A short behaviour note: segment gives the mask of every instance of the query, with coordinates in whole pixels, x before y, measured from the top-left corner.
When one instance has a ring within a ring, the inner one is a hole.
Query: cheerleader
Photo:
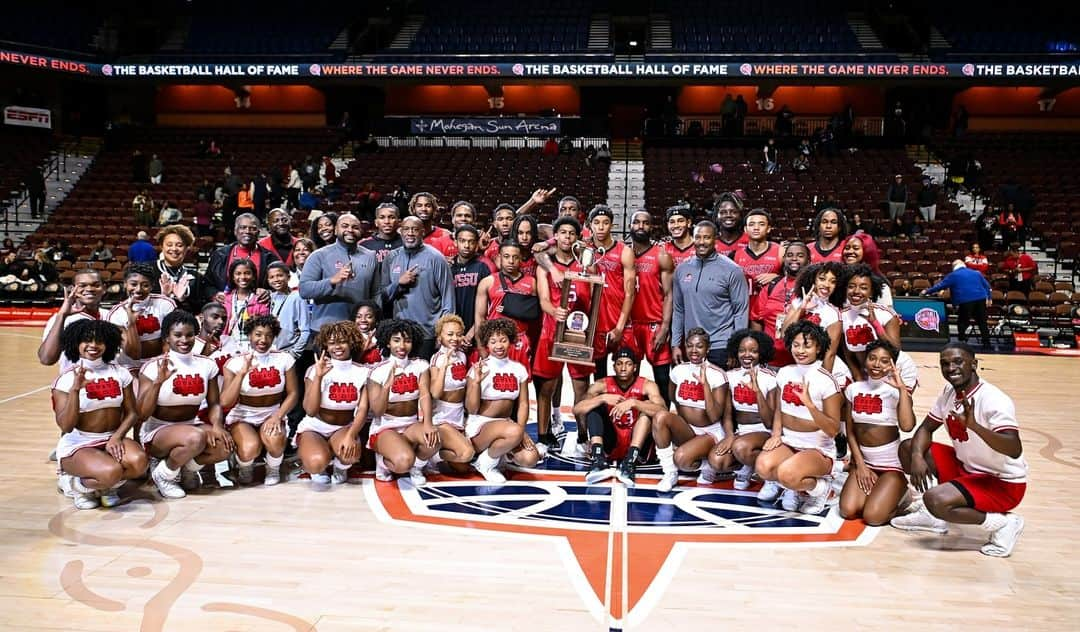
[[[223,305],[215,301],[211,301],[204,305],[197,317],[200,327],[200,332],[197,338],[193,352],[197,355],[211,356],[217,351],[227,346],[230,339],[222,336],[227,322],[227,315]]]
[[[306,373],[303,405],[306,415],[299,423],[293,443],[297,450],[305,471],[309,473],[312,483],[320,485],[346,483],[349,468],[359,460],[361,452],[360,433],[367,420],[368,406],[366,384],[370,370],[354,362],[352,356],[363,343],[357,327],[352,322],[342,321],[323,325],[315,338],[315,346],[322,351],[316,362]],[[325,471],[332,464],[332,475],[328,476]]]
[[[830,344],[827,333],[818,326],[806,321],[799,321],[787,329],[785,342],[796,363],[781,368],[777,373],[777,388],[780,394],[778,407],[774,413],[771,436],[764,444],[755,464],[757,475],[767,481],[777,481],[784,489],[782,505],[785,510],[814,514],[820,513],[825,507],[831,486],[831,474],[836,456],[835,435],[839,432],[843,397],[833,376],[823,368],[821,360]]]
[[[72,323],[61,334],[62,354],[75,365],[55,381],[52,388],[52,400],[55,419],[63,434],[56,449],[60,472],[59,485],[62,491],[71,496],[77,509],[91,509],[98,506],[111,507],[119,505],[119,489],[125,481],[142,476],[147,469],[147,457],[140,445],[125,436],[137,420],[131,373],[113,362],[120,350],[122,335],[115,325],[98,320],[84,319]]]
[[[839,287],[844,275],[843,265],[832,261],[827,261],[809,266],[801,272],[796,282],[796,286],[782,322],[786,325],[805,319],[823,328],[829,336],[830,342],[829,348],[823,360],[823,364],[827,370],[832,371],[842,338],[842,328],[840,322],[840,307],[844,301],[844,291]],[[783,338],[783,326],[777,333],[778,337]]]
[[[218,367],[212,359],[191,353],[199,331],[198,320],[188,312],[177,310],[167,315],[162,323],[162,335],[169,350],[157,359],[144,364],[139,374],[138,415],[141,420],[140,439],[150,456],[161,460],[151,471],[151,478],[164,498],[183,498],[186,490],[196,489],[200,483],[198,472],[201,466],[225,460],[233,450],[233,440],[223,426],[217,381]],[[199,409],[205,404],[208,425],[198,418]]]
[[[436,323],[434,332],[441,347],[432,358],[430,370],[431,396],[434,403],[433,423],[438,431],[442,449],[434,454],[429,461],[429,466],[435,466],[440,460],[464,467],[474,458],[475,451],[470,441],[464,436],[465,424],[464,404],[466,393],[468,367],[465,354],[461,351],[465,338],[464,322],[458,315],[443,315]]]
[[[731,451],[742,467],[736,471],[733,487],[738,490],[745,490],[749,488],[756,461],[765,443],[770,438],[770,429],[777,404],[776,376],[767,366],[772,359],[775,347],[772,340],[762,332],[745,329],[734,332],[728,343],[728,362],[736,366],[726,373],[731,398],[730,407],[736,437],[731,446]],[[775,481],[766,481],[759,496],[764,500],[775,500],[781,491]],[[709,459],[723,457],[718,446]]]
[[[225,422],[236,445],[237,482],[244,485],[252,483],[254,462],[265,447],[266,472],[263,485],[277,485],[280,481],[280,470],[287,437],[286,416],[298,401],[298,384],[294,369],[295,359],[291,354],[273,349],[273,344],[280,332],[280,325],[274,316],[261,316],[245,321],[242,333],[249,342],[252,351],[229,359],[224,366],[224,382],[221,393],[221,405],[229,410]]]
[[[173,300],[165,296],[151,292],[155,278],[159,273],[155,265],[147,263],[132,263],[125,268],[123,288],[129,300],[117,304],[107,313],[106,320],[129,332],[137,341],[137,354],[130,355],[122,350],[118,358],[118,364],[136,374],[145,362],[160,355],[163,350],[161,323],[166,316],[177,308]]]
[[[408,474],[411,482],[418,487],[427,483],[422,470],[429,460],[440,448],[439,434],[433,425],[429,367],[429,362],[416,357],[425,332],[415,322],[391,318],[380,323],[376,334],[387,359],[372,370],[367,383],[369,407],[373,418],[367,447],[376,452],[376,478],[381,481],[391,481],[394,475]]]
[[[860,264],[849,267],[844,283],[846,303],[841,315],[841,326],[843,330],[844,353],[847,364],[853,375],[854,380],[864,380],[863,371],[866,347],[871,342],[878,339],[884,339],[897,349],[901,348],[900,333],[900,318],[890,308],[877,304],[879,296],[879,286],[870,267]]]
[[[698,483],[704,485],[714,483],[716,471],[730,470],[733,460],[731,449],[735,436],[728,404],[729,392],[726,375],[723,370],[707,362],[710,338],[703,328],[692,328],[686,335],[684,342],[687,361],[673,367],[670,374],[669,399],[675,402],[675,413],[665,410],[654,417],[651,432],[663,474],[657,485],[657,491],[667,493],[678,483],[678,469],[691,471],[700,468]]]
[[[518,326],[508,318],[496,318],[485,322],[478,328],[477,339],[488,355],[477,362],[469,373],[466,391],[465,407],[469,415],[466,422],[465,433],[478,453],[473,467],[489,482],[504,483],[507,479],[498,469],[501,457],[507,455],[519,466],[532,467],[539,461],[539,452],[526,431],[530,405],[527,384],[529,374],[524,365],[508,357],[517,340]]]
[[[361,339],[361,346],[355,351],[353,359],[361,364],[370,366],[380,363],[382,359],[381,351],[375,333],[380,311],[379,306],[374,301],[364,300],[355,304],[352,309],[352,319],[358,329]]]
[[[868,524],[875,526],[884,525],[893,517],[907,489],[907,481],[899,458],[900,431],[911,432],[916,424],[911,394],[896,363],[899,351],[885,340],[877,340],[866,346],[865,380],[851,383],[844,391],[848,404],[845,420],[854,476],[849,476],[842,489],[839,507],[841,516],[847,519],[862,518]]]

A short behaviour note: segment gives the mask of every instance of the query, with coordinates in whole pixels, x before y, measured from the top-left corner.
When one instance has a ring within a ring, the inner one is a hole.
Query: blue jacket
[[[949,288],[951,302],[955,305],[977,301],[985,301],[991,297],[991,287],[985,277],[978,271],[966,267],[957,269],[947,275],[940,281],[925,292],[929,294],[936,293]]]
[[[130,262],[136,263],[155,262],[158,258],[158,254],[154,246],[147,240],[135,240],[129,247],[127,255]]]

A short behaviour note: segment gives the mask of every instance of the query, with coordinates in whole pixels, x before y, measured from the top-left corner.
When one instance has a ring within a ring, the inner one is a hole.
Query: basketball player
[[[217,364],[209,358],[191,353],[200,328],[197,319],[187,311],[175,310],[166,316],[162,323],[162,335],[168,351],[152,361],[145,363],[140,371],[137,404],[139,417],[142,421],[139,440],[150,456],[161,460],[150,472],[151,479],[164,498],[181,498],[200,485],[199,470],[202,465],[214,464],[228,458],[234,448],[233,439],[223,425],[217,378],[219,370]],[[204,404],[209,423],[205,424],[197,417]]]
[[[742,197],[734,193],[722,193],[716,204],[715,220],[718,228],[715,245],[717,252],[721,254],[727,254],[748,245],[748,237],[744,229],[744,219],[742,215],[744,204]]]
[[[636,468],[640,450],[650,435],[652,418],[669,409],[655,383],[639,375],[639,361],[629,348],[623,347],[613,355],[614,376],[606,376],[590,385],[585,398],[574,405],[574,414],[585,418],[589,437],[590,467],[586,475],[586,482],[591,484],[600,482],[614,475],[629,488],[635,486]],[[612,460],[619,461],[618,469],[614,474],[608,464]]]
[[[566,320],[571,312],[588,313],[590,308],[592,284],[582,281],[575,281],[570,285],[566,308],[562,307],[562,284],[556,282],[546,269],[540,268],[537,274],[537,290],[544,316],[541,332],[533,362],[533,378],[537,396],[537,422],[538,440],[550,450],[558,448],[558,442],[552,428],[559,415],[555,398],[559,393],[564,364],[568,370],[571,379],[575,403],[583,398],[588,388],[588,378],[595,370],[593,365],[557,362],[549,359],[554,341],[557,324]],[[570,271],[579,272],[583,271],[572,250],[580,237],[580,224],[572,217],[565,216],[557,219],[553,226],[556,241],[554,252],[550,254],[552,267],[564,273]]]
[[[897,349],[901,347],[900,334],[900,317],[889,308],[876,303],[879,296],[879,286],[869,266],[862,264],[847,267],[847,273],[843,284],[846,288],[846,302],[841,314],[845,362],[856,380],[864,379],[863,371],[866,346],[875,339],[884,339]]]
[[[771,217],[765,209],[758,208],[750,211],[744,219],[747,242],[745,246],[735,248],[729,255],[734,262],[742,268],[751,286],[751,300],[764,288],[781,275],[784,252],[780,244],[767,240],[771,227]]]
[[[427,483],[422,471],[431,457],[440,447],[438,431],[433,427],[429,363],[418,357],[419,347],[425,333],[419,325],[411,321],[396,319],[380,321],[376,335],[386,360],[375,367],[369,376],[367,385],[369,407],[373,419],[367,447],[376,452],[376,479],[382,481],[391,481],[394,475],[408,474],[410,480],[416,487]]]
[[[771,435],[772,420],[777,406],[776,374],[767,366],[771,360],[774,347],[765,333],[744,329],[734,333],[728,343],[728,359],[734,367],[726,372],[731,398],[731,409],[736,435],[730,449],[742,467],[736,471],[733,487],[738,490],[748,490],[758,455]],[[781,491],[775,481],[766,481],[762,490],[765,496],[775,499]],[[710,460],[724,458],[719,445],[710,456]]]
[[[848,235],[847,222],[843,213],[837,206],[825,205],[816,215],[813,222],[814,240],[809,246],[811,263],[815,264],[827,261],[843,263],[843,245]]]
[[[675,412],[665,410],[656,414],[652,424],[652,434],[663,475],[657,486],[658,492],[669,493],[677,483],[679,469],[691,471],[701,468],[697,483],[706,486],[715,482],[717,469],[710,463],[710,456],[714,450],[721,455],[720,469],[729,470],[733,459],[731,449],[735,437],[731,415],[728,410],[729,388],[724,370],[707,362],[709,337],[703,328],[694,328],[687,333],[685,344],[687,361],[676,365],[671,372],[670,399],[675,400]]]
[[[434,224],[434,218],[438,210],[438,200],[433,194],[426,192],[420,192],[413,195],[408,204],[409,213],[419,218],[423,224],[423,243],[433,247],[448,258],[453,256],[455,247],[450,232]]]
[[[398,232],[400,221],[400,212],[396,205],[386,202],[378,205],[375,210],[374,226],[376,230],[371,237],[359,243],[360,246],[373,252],[377,261],[381,263],[389,252],[402,246],[401,238]]]
[[[686,206],[674,206],[667,209],[666,214],[667,228],[670,239],[664,242],[664,249],[671,258],[675,266],[694,256],[692,229],[693,221],[692,211]]]
[[[476,211],[473,204],[465,200],[461,200],[454,203],[450,208],[451,222],[452,232],[456,233],[457,229],[466,225],[475,225],[476,221]]]
[[[64,288],[64,297],[59,309],[46,323],[37,354],[40,363],[47,366],[59,363],[59,370],[62,374],[75,364],[62,354],[61,333],[65,327],[79,320],[100,318],[100,303],[105,291],[100,275],[96,270],[85,269],[76,272],[72,280],[73,286]]]
[[[224,421],[236,444],[237,483],[244,485],[252,483],[254,459],[266,448],[264,485],[271,486],[280,483],[280,472],[288,431],[285,421],[288,413],[296,404],[299,397],[299,387],[294,367],[296,360],[290,353],[276,350],[273,344],[282,329],[274,316],[260,316],[244,322],[244,333],[250,342],[251,352],[231,358],[224,366],[224,382],[221,393],[221,406],[230,409]]]
[[[435,332],[439,347],[432,359],[430,368],[431,396],[434,403],[433,423],[439,433],[441,449],[429,459],[429,468],[437,468],[438,462],[447,461],[455,471],[463,472],[476,453],[471,443],[465,436],[465,417],[464,404],[466,393],[468,367],[466,355],[462,350],[465,339],[465,327],[460,316],[450,314],[440,317],[435,326]]]
[[[639,210],[632,213],[630,234],[635,261],[636,296],[631,307],[630,324],[623,336],[625,343],[637,357],[647,359],[653,369],[653,378],[666,402],[670,405],[669,392],[669,376],[672,361],[670,343],[670,331],[672,316],[672,276],[674,272],[674,263],[664,248],[651,239],[652,223],[651,214],[644,210]]]
[[[368,406],[366,384],[370,369],[352,361],[353,356],[362,349],[364,341],[355,323],[346,321],[323,324],[316,336],[314,348],[322,350],[315,363],[306,371],[303,407],[306,414],[297,427],[293,441],[304,469],[310,475],[313,485],[342,484],[347,482],[349,468],[360,459],[361,451],[360,436],[367,419]],[[332,474],[328,476],[325,471],[332,466]]]
[[[854,476],[848,476],[841,493],[839,507],[841,516],[847,519],[862,518],[869,526],[885,525],[895,514],[907,489],[907,479],[903,471],[899,456],[900,432],[912,432],[916,424],[911,393],[905,385],[895,362],[899,351],[885,340],[876,340],[867,346],[864,380],[851,383],[844,392],[848,405],[845,409],[845,420]]]
[[[498,205],[493,211],[491,227],[481,235],[480,245],[483,250],[484,259],[491,265],[491,273],[495,274],[498,270],[499,264],[499,251],[501,243],[508,239],[512,239],[511,228],[516,217],[516,211],[511,205],[503,203]]]
[[[589,222],[593,233],[587,242],[589,247],[597,250],[596,270],[605,280],[595,332],[593,358],[596,365],[596,377],[607,376],[607,354],[621,346],[624,330],[629,322],[630,310],[636,295],[635,257],[632,249],[615,240],[611,233],[614,216],[610,208],[604,205],[596,205],[589,214]]]
[[[803,242],[794,241],[789,243],[783,257],[782,276],[776,278],[762,287],[756,295],[752,295],[749,320],[751,329],[762,331],[774,340],[775,351],[774,355],[776,365],[781,366],[791,363],[791,357],[784,345],[782,335],[778,332],[782,329],[787,306],[796,291],[798,274],[809,262],[809,250]],[[748,226],[757,224],[757,216],[752,215],[747,218]]]
[[[522,254],[525,249],[515,241],[504,241],[499,250],[500,270],[482,280],[477,287],[475,317],[475,326],[478,330],[486,320],[500,318],[509,318],[517,328],[518,333],[510,353],[510,358],[527,367],[531,365],[531,348],[527,333],[530,321],[519,314],[504,313],[506,309],[504,303],[508,294],[534,298],[537,303],[537,312],[533,318],[539,319],[539,303],[537,298],[537,283],[535,277],[522,271]],[[479,349],[473,359],[475,360],[479,357]]]
[[[526,366],[510,358],[510,351],[519,335],[516,325],[507,318],[497,318],[487,321],[479,327],[478,341],[486,350],[486,357],[478,361],[468,375],[465,404],[468,415],[465,432],[477,453],[473,467],[488,481],[499,484],[506,482],[506,476],[498,470],[501,459],[505,456],[521,467],[532,467],[538,462],[540,454],[526,430],[529,413],[528,372]]]
[[[535,277],[539,261],[538,256],[547,256],[542,253],[534,256],[533,247],[538,241],[538,224],[536,218],[531,215],[520,215],[512,222],[510,234],[511,239],[521,246],[521,269],[524,274]]]
[[[998,388],[980,378],[974,350],[967,343],[949,342],[940,353],[940,367],[947,384],[914,436],[900,444],[900,458],[916,489],[924,493],[911,512],[890,522],[895,527],[903,530],[947,533],[948,523],[976,525],[989,534],[989,541],[980,550],[984,555],[1008,558],[1024,528],[1024,519],[1013,511],[1026,493],[1028,465],[1024,458],[1013,401]],[[942,425],[946,426],[952,445],[932,443],[932,435]]]
[[[138,354],[133,356],[126,353],[122,350],[117,360],[118,364],[136,374],[144,363],[162,353],[161,323],[166,315],[176,309],[176,303],[171,299],[163,295],[151,292],[155,277],[159,275],[158,267],[148,263],[131,263],[125,268],[123,288],[128,300],[117,304],[107,313],[106,320],[120,327],[125,334],[134,338],[138,347]]]
[[[777,388],[780,394],[778,408],[774,414],[771,437],[764,444],[755,464],[757,475],[768,481],[777,481],[784,489],[782,505],[785,510],[817,515],[824,509],[831,487],[831,474],[836,456],[835,435],[840,431],[843,396],[835,380],[822,366],[821,360],[828,346],[828,337],[823,329],[806,321],[800,321],[787,328],[785,343],[796,363],[783,367],[777,373]],[[775,500],[759,494],[759,499],[768,502]]]
[[[114,362],[121,345],[122,335],[116,325],[93,319],[80,319],[65,329],[61,336],[65,357],[75,365],[55,381],[52,387],[52,401],[55,420],[63,433],[56,449],[60,468],[59,488],[72,498],[76,509],[91,509],[98,506],[113,507],[119,504],[119,489],[125,481],[143,476],[147,467],[147,457],[141,446],[126,436],[137,419],[131,373]]]

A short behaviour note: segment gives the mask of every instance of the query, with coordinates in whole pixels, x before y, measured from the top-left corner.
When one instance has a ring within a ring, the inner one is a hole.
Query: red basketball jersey
[[[843,242],[841,239],[835,247],[827,251],[820,250],[816,241],[809,243],[808,247],[810,254],[810,263],[813,264],[831,261],[839,263],[843,263]]]
[[[643,253],[636,256],[635,264],[637,293],[631,308],[630,320],[635,323],[658,323],[662,321],[664,296],[661,283],[660,257],[662,250],[654,243]]]
[[[752,284],[752,293],[758,292],[761,288],[752,280],[759,275],[769,273],[779,274],[782,270],[781,246],[774,242],[769,242],[768,248],[760,254],[756,254],[750,251],[749,246],[739,248],[732,253],[731,257],[735,263],[743,269],[745,275]]]
[[[588,314],[590,309],[592,284],[582,281],[573,281],[569,287],[570,293],[566,309],[570,311],[581,311]],[[556,307],[560,306],[562,298],[562,284],[554,282],[550,274],[547,276],[551,302]],[[578,272],[583,271],[577,260],[568,265],[561,263],[552,256],[551,262],[553,267],[564,273],[571,271]],[[553,336],[556,325],[555,319],[548,314],[544,314],[542,331]]]
[[[718,253],[725,254],[730,253],[736,250],[746,247],[749,243],[747,234],[744,232],[733,242],[724,242],[720,234],[717,234],[715,243],[715,247]]]
[[[599,274],[603,276],[605,283],[602,295],[598,319],[597,332],[606,333],[612,330],[617,323],[621,315],[622,306],[625,299],[624,278],[622,263],[622,253],[626,244],[616,241],[612,247],[601,257],[596,262],[596,267]]]
[[[606,376],[604,381],[607,394],[612,394],[619,395],[627,399],[642,401],[647,399],[644,389],[647,380],[639,375],[636,379],[626,391],[621,389],[613,376]],[[631,410],[619,418],[613,420],[613,424],[618,428],[631,428],[637,420],[639,415],[636,410]]]
[[[663,244],[664,249],[672,259],[675,267],[687,259],[695,255],[694,247],[692,242],[685,249],[681,249],[672,241],[668,241]]]

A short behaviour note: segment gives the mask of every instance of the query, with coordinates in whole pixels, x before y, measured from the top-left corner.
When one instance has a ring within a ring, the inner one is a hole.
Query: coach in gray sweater
[[[350,306],[358,302],[378,297],[381,278],[379,272],[380,266],[373,252],[358,245],[361,230],[359,221],[354,215],[346,213],[338,218],[335,229],[337,240],[311,254],[302,268],[299,291],[302,299],[314,301],[309,325],[311,332],[316,332],[325,324],[350,319]]]
[[[422,327],[426,336],[425,341],[413,341],[414,345],[420,344],[419,357],[429,359],[435,351],[434,324],[442,315],[454,313],[454,287],[449,265],[441,252],[423,243],[424,229],[422,221],[415,217],[406,217],[401,223],[399,229],[403,245],[388,254],[382,264],[382,280],[384,307],[396,318],[414,321]]]
[[[726,345],[733,332],[748,327],[749,305],[749,283],[741,268],[727,257],[719,255],[715,250],[716,226],[711,221],[701,221],[694,227],[693,240],[696,256],[686,260],[676,268],[673,281],[673,318],[671,340],[675,363],[683,361],[682,345],[687,331],[700,326],[710,335],[709,362],[726,369]]]

